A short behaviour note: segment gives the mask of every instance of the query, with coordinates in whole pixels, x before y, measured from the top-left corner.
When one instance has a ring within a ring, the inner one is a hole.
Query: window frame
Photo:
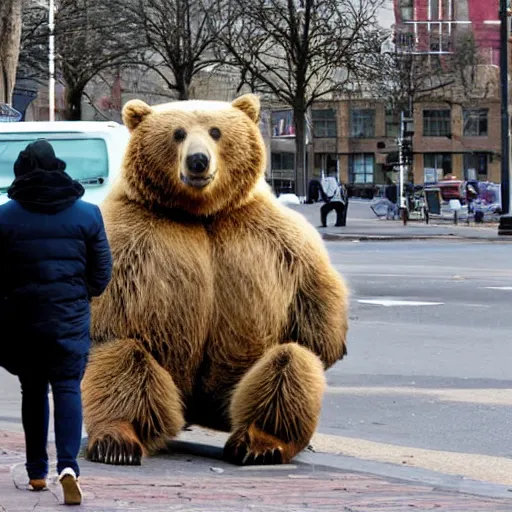
[[[452,137],[452,129],[451,124],[452,118],[450,109],[423,109],[423,137]],[[437,113],[439,115],[429,116],[425,115],[428,113],[432,114]],[[445,125],[446,130],[441,129]],[[441,112],[444,116],[440,116]],[[443,114],[448,114],[447,117]],[[438,128],[435,131],[434,128]]]
[[[424,168],[443,169],[443,176],[449,175],[453,173],[453,157],[452,153],[443,152],[437,153],[431,152],[429,153],[424,153]],[[434,165],[427,165],[427,158],[434,158]],[[439,163],[438,158],[440,161]]]
[[[337,138],[337,132],[336,111],[333,109],[313,109],[311,113],[311,117],[313,129],[313,133],[316,138]]]
[[[489,137],[489,108],[464,108],[463,111],[463,137]],[[473,133],[469,133],[469,127],[468,125],[471,120],[474,124],[475,129]],[[483,121],[485,124],[485,130],[481,130],[481,124]]]
[[[361,185],[365,186],[370,185],[374,185],[375,177],[375,155],[372,153],[354,153],[349,155],[349,180],[350,184],[355,185]],[[356,163],[356,159],[361,157],[363,158],[362,165],[364,169],[363,172],[355,172]],[[363,175],[363,181],[356,181],[354,177]],[[371,181],[366,180],[368,176],[371,176]],[[371,164],[371,171],[367,170]]]
[[[295,153],[291,152],[271,152],[271,169],[279,171],[287,171],[295,169]],[[291,163],[292,163],[291,167],[287,167],[284,165],[286,160],[291,158]],[[279,158],[280,162],[280,166],[274,166],[275,159]]]
[[[464,153],[463,160],[463,166],[464,178],[468,180],[467,173],[468,169],[473,168],[470,164],[469,160],[472,158],[476,160],[479,165],[479,158],[485,159],[485,163],[484,167],[486,172],[480,172],[480,166],[478,165],[476,167],[476,179],[482,181],[486,181],[489,173],[489,156],[488,152],[482,151],[476,151],[472,152]],[[481,178],[486,177],[483,179]]]
[[[400,115],[396,113],[390,111],[386,111],[385,116],[385,136],[389,138],[398,138],[400,135]],[[390,127],[395,125],[395,133],[391,133]]]
[[[376,109],[368,108],[352,108],[350,111],[350,134],[352,138],[375,138],[376,118]],[[355,128],[357,123],[361,123],[362,130],[356,132]],[[369,130],[366,129],[370,126]]]

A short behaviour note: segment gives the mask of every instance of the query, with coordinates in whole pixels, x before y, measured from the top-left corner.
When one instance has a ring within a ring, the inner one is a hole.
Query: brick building
[[[498,84],[499,78],[499,23],[498,0],[394,0],[395,24],[394,28],[396,51],[436,59],[443,59],[453,53],[453,42],[458,35],[470,31],[478,48],[479,64],[474,70],[476,85],[469,94],[461,92],[460,84],[444,88],[428,97],[414,102],[413,173],[414,184],[424,184],[425,174],[434,172],[439,178],[450,174],[460,179],[472,178],[500,182],[500,100]],[[398,115],[387,110],[386,99],[367,95],[339,101],[323,102],[314,106],[311,111],[312,139],[308,149],[308,168],[310,177],[320,176],[323,170],[336,169],[341,180],[358,193],[370,192],[375,186],[396,182],[397,173],[390,172],[386,163],[395,151],[399,125]],[[291,112],[279,111],[272,116],[272,175],[276,189],[293,185],[294,140],[291,125]]]

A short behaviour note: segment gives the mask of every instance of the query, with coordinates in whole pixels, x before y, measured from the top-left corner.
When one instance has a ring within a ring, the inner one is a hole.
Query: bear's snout
[[[185,158],[183,162],[184,166],[181,175],[181,179],[183,183],[196,189],[202,189],[212,182],[215,176],[215,160],[201,148],[197,148],[195,151],[191,151]]]
[[[186,162],[188,170],[192,173],[199,174],[204,173],[208,168],[210,160],[206,154],[202,153],[195,153],[186,157]]]

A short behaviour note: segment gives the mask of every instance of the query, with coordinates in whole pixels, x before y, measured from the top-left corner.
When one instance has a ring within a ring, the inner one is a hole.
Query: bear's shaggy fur
[[[136,99],[127,103],[122,116],[132,134],[120,179],[102,208],[114,260],[113,279],[104,295],[92,303],[92,336],[94,345],[83,382],[84,418],[89,437],[87,456],[90,460],[118,464],[140,464],[142,456],[158,450],[187,423],[232,432],[224,451],[226,459],[241,464],[286,463],[307,446],[317,426],[325,382],[324,371],[344,356],[347,327],[347,288],[331,264],[318,232],[301,216],[278,203],[264,182],[265,148],[258,126],[260,107],[258,97],[247,94],[230,103],[190,101],[151,107]]]

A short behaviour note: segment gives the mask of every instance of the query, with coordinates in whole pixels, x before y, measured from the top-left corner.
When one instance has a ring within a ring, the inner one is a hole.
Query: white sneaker
[[[64,500],[65,505],[80,505],[82,501],[82,494],[75,471],[71,468],[65,468],[59,476],[59,480],[63,488]]]

